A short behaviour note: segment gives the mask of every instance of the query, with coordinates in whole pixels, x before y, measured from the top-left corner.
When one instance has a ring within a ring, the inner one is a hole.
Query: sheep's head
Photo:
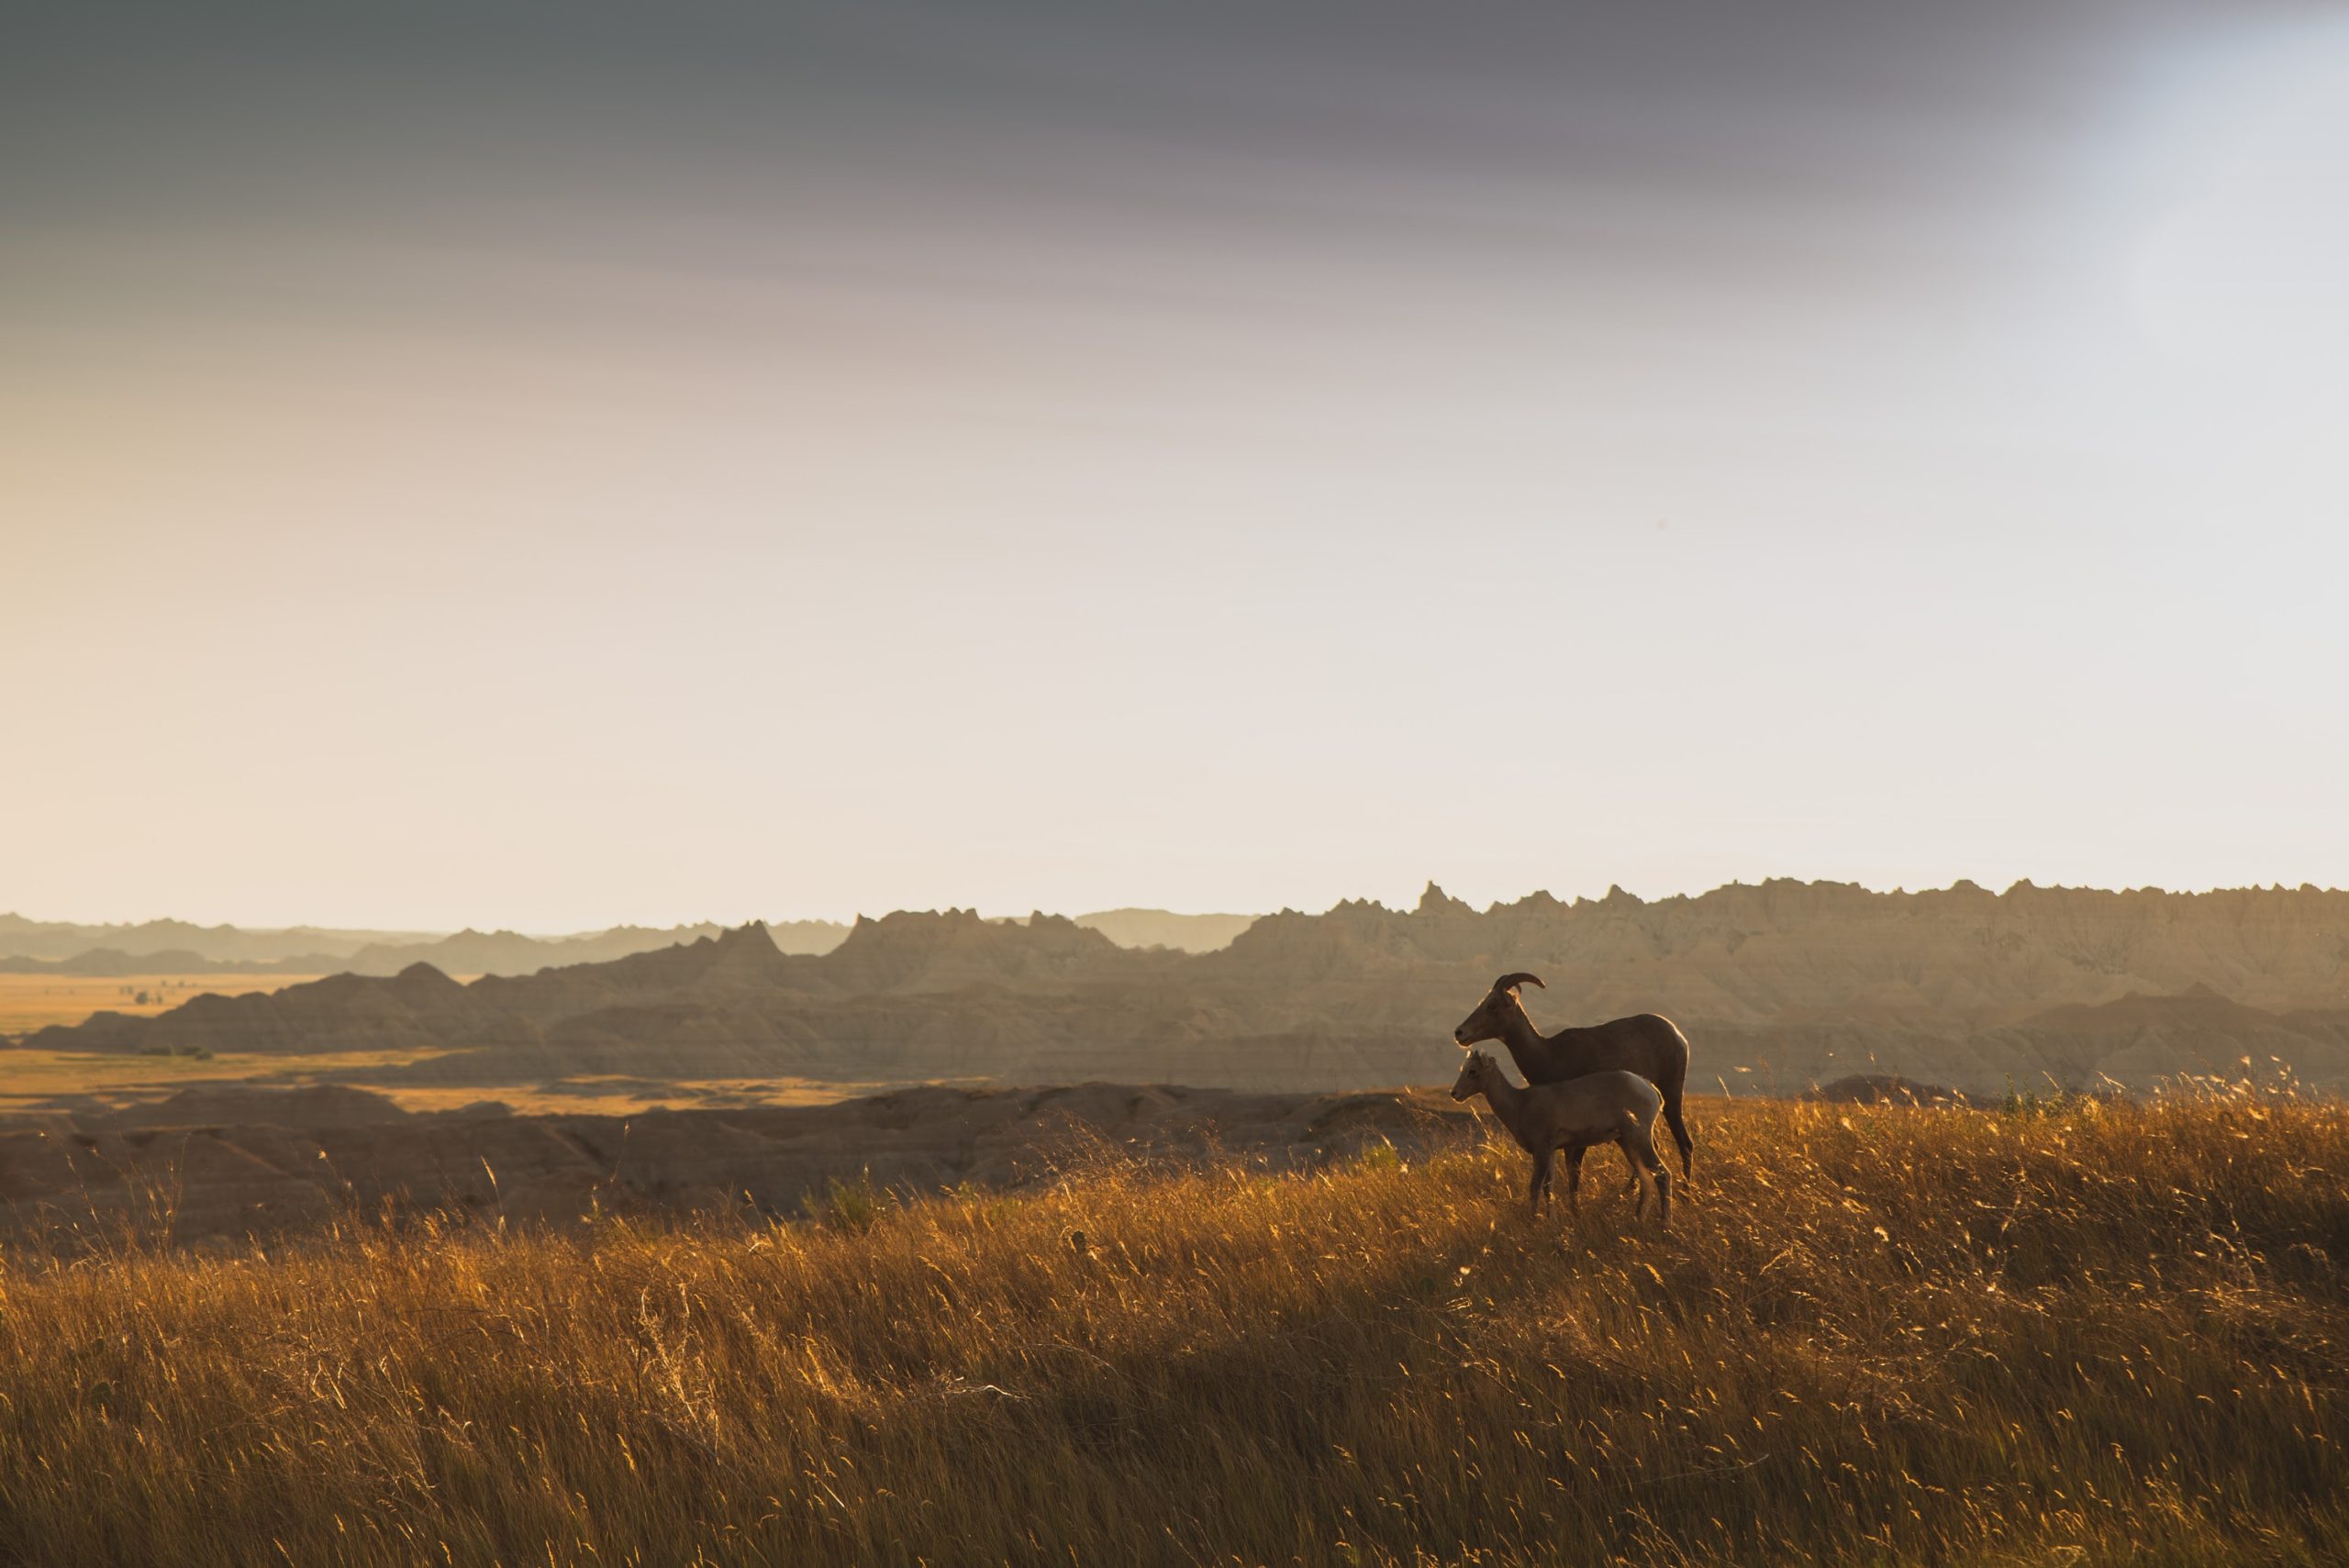
[[[1516,973],[1499,976],[1479,1006],[1454,1029],[1455,1042],[1465,1048],[1483,1041],[1502,1039],[1510,1013],[1522,1013],[1518,988],[1526,983],[1546,989],[1540,978],[1527,973]]]
[[[1452,1090],[1452,1097],[1456,1101],[1464,1101],[1485,1091],[1486,1075],[1493,1068],[1492,1060],[1481,1051],[1471,1051],[1464,1059],[1461,1071]]]

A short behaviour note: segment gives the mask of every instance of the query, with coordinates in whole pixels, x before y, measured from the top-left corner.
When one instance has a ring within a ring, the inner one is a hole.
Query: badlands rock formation
[[[2182,1074],[2294,1072],[2317,1087],[2349,1085],[2349,894],[2302,888],[2184,895],[2032,888],[1879,894],[1840,884],[1782,882],[1648,903],[1621,893],[1565,904],[1542,894],[1479,912],[1431,887],[1409,912],[1350,902],[1318,917],[1286,912],[1257,921],[1223,950],[1199,954],[1120,948],[1098,931],[1042,914],[1015,925],[957,910],[861,920],[830,953],[786,955],[757,926],[621,959],[460,985],[424,964],[386,978],[340,976],[267,995],[200,998],[150,1021],[106,1015],[31,1042],[68,1050],[245,1052],[433,1051],[395,1081],[491,1086],[609,1073],[661,1080],[783,1074],[868,1083],[960,1077],[1015,1084],[1102,1079],[1296,1091],[1448,1082],[1455,1057],[1449,1032],[1497,972],[1528,969],[1550,982],[1526,1000],[1544,1029],[1652,1009],[1675,1018],[1691,1038],[1698,1086],[1788,1094],[1855,1073],[1895,1075],[1976,1093],[2112,1082],[2137,1090]]]

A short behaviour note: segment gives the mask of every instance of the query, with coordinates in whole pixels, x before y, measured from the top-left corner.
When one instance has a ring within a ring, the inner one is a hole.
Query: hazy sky
[[[9,6],[0,48],[0,899],[31,915],[543,928],[918,906],[1319,908],[1339,896],[1686,891],[1783,873],[1894,884],[2349,883],[2349,7],[2312,5],[1886,4],[943,6]]]

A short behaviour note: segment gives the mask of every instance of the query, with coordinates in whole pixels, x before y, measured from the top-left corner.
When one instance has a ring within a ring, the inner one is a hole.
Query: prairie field
[[[0,973],[0,1036],[25,1035],[48,1026],[76,1026],[102,1010],[143,1018],[154,1017],[207,993],[234,995],[256,992],[271,993],[320,978],[317,975],[255,973],[83,976],[51,973]]]
[[[443,1054],[429,1049],[320,1053],[220,1053],[199,1056],[97,1053],[25,1048],[0,1049],[0,1117],[39,1109],[62,1100],[83,1097],[117,1107],[155,1102],[182,1090],[225,1088],[282,1089],[325,1084],[362,1084],[408,1112],[451,1111],[488,1098],[503,1102],[518,1114],[632,1114],[656,1106],[822,1104],[872,1091],[878,1085],[856,1082],[782,1077],[659,1081],[613,1075],[579,1075],[551,1083],[451,1086],[410,1083],[399,1071]]]
[[[235,1085],[279,1087],[334,1080],[338,1076],[395,1069],[438,1053],[395,1051],[317,1055],[230,1053],[200,1056],[102,1053],[22,1047],[0,1051],[0,1114],[30,1109],[57,1097],[84,1096],[108,1103],[127,1104],[159,1098],[187,1088]]]
[[[876,1083],[773,1076],[755,1079],[692,1078],[671,1081],[620,1075],[580,1074],[550,1082],[454,1087],[410,1085],[385,1074],[357,1073],[343,1077],[387,1098],[405,1111],[422,1113],[451,1111],[488,1098],[502,1102],[518,1115],[634,1115],[650,1109],[717,1106],[824,1105],[880,1091],[890,1085]],[[418,1052],[417,1060],[428,1060],[438,1052]]]
[[[2066,1101],[1988,1112],[1762,1103],[1706,1106],[1696,1170],[1667,1230],[1634,1224],[1616,1156],[1593,1157],[1581,1219],[1522,1212],[1523,1156],[1494,1144],[1408,1162],[1385,1149],[1321,1173],[1275,1178],[1238,1164],[1153,1168],[1105,1157],[1043,1189],[913,1199],[837,1185],[806,1220],[665,1225],[603,1219],[578,1235],[503,1232],[455,1217],[392,1233],[357,1218],[314,1244],[215,1257],[123,1244],[95,1260],[0,1253],[0,1562],[42,1563],[1710,1563],[2338,1562],[2349,1560],[2348,1114],[2339,1103],[2213,1095],[2139,1105]]]

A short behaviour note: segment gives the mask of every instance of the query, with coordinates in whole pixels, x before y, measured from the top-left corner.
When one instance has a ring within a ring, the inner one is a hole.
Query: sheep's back
[[[1545,1120],[1553,1125],[1611,1134],[1623,1112],[1629,1110],[1643,1127],[1651,1124],[1661,1108],[1662,1097],[1655,1085],[1641,1073],[1611,1068],[1530,1090]]]

